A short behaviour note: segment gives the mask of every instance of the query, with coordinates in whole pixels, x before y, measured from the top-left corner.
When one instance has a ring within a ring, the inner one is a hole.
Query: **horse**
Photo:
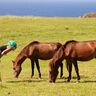
[[[31,61],[31,68],[32,70],[31,79],[34,75],[34,63],[36,63],[36,66],[39,74],[39,78],[41,78],[41,74],[40,70],[39,61],[38,59],[45,60],[50,60],[56,52],[62,45],[61,43],[55,42],[57,43],[51,42],[44,42],[34,41],[30,43],[23,48],[17,56],[13,62],[12,60],[13,63],[14,77],[18,78],[19,75],[22,69],[21,65],[25,60],[25,59],[29,58]],[[63,75],[63,65],[62,61],[60,65],[61,69],[61,72],[60,77],[64,76]]]
[[[94,58],[96,58],[96,40],[82,41],[68,40],[70,41],[68,41],[63,45],[59,48],[59,49],[54,55],[49,64],[49,82],[55,82],[58,74],[58,67],[59,67],[61,62],[65,59],[67,63],[67,68],[69,73],[68,80],[66,81],[70,82],[71,79],[72,65],[73,64],[75,68],[75,71],[77,75],[77,80],[80,81],[80,78],[78,65],[77,61],[88,61]]]

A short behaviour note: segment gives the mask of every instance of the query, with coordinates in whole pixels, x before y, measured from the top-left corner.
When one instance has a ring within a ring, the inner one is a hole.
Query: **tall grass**
[[[59,74],[55,84],[50,84],[48,81],[48,62],[50,61],[44,61],[40,60],[40,64],[42,76],[41,80],[38,79],[38,73],[35,67],[35,75],[32,79],[30,78],[31,74],[31,67],[30,60],[27,59],[22,65],[22,69],[23,69],[18,79],[13,78],[13,72],[11,59],[13,61],[22,48],[30,42],[36,40],[43,42],[60,42],[63,44],[68,40],[74,39],[75,40],[81,40],[79,41],[86,40],[95,40],[96,38],[96,20],[95,18],[91,19],[75,18],[57,18],[34,17],[29,17],[1,16],[0,19],[0,45],[4,45],[5,44],[10,40],[14,40],[17,42],[18,46],[17,50],[13,52],[11,52],[5,56],[1,58],[0,66],[0,70],[2,79],[2,81],[0,84],[0,96],[48,96],[95,96],[96,92],[96,64],[94,64],[96,60],[92,60],[87,62],[78,62],[79,64],[79,69],[81,77],[81,83],[76,84],[76,75],[73,67],[73,71],[72,76],[73,77],[70,83],[67,83],[65,78],[59,79]],[[68,73],[66,69],[64,63],[64,77],[68,77]],[[65,62],[66,61],[62,62],[65,63]]]

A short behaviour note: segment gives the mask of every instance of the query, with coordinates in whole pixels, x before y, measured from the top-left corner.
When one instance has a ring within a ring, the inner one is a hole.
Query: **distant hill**
[[[96,18],[96,12],[89,12],[87,13],[86,13],[82,16],[80,17],[83,18]]]

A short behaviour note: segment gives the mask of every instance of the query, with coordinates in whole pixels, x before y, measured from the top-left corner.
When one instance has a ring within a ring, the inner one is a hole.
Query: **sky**
[[[67,1],[74,2],[96,2],[96,0],[0,0],[0,2],[67,2],[65,1],[69,2]]]

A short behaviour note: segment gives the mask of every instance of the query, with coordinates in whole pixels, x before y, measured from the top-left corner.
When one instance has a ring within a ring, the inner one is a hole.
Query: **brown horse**
[[[53,42],[49,43],[43,43],[36,41],[34,41],[32,42],[23,48],[19,54],[18,54],[16,58],[13,62],[14,76],[17,77],[18,77],[22,69],[21,66],[21,64],[26,60],[24,59],[29,58],[31,61],[31,67],[32,71],[31,78],[34,74],[34,63],[36,63],[36,66],[38,70],[39,74],[39,78],[41,78],[41,74],[40,70],[39,63],[38,59],[44,60],[48,60],[51,59],[56,52],[62,45],[61,43],[51,43]],[[63,73],[63,66],[62,61],[60,65],[61,67],[61,72],[60,77],[62,77]]]
[[[59,67],[61,62],[65,59],[66,59],[68,71],[69,71],[68,81],[72,80],[71,79],[72,65],[72,64],[74,65],[78,80],[80,80],[79,71],[77,61],[88,61],[94,58],[96,58],[96,40],[86,41],[79,41],[81,42],[72,40],[70,41],[68,41],[60,48],[59,49],[55,54],[49,64],[49,81],[51,82],[55,82],[56,78],[58,74],[58,67]]]

